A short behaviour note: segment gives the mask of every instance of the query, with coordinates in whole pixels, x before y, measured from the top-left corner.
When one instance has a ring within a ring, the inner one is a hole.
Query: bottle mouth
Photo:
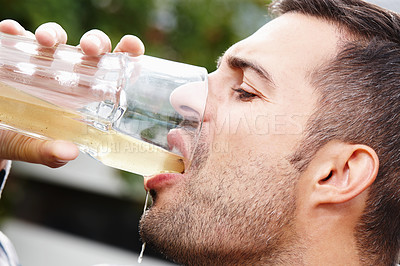
[[[171,152],[181,152],[181,153],[185,159],[185,168],[186,172],[189,169],[194,158],[196,149],[201,136],[202,129],[204,121],[204,117],[206,102],[207,95],[203,95],[204,102],[198,110],[202,110],[199,112],[194,110],[190,107],[184,106],[179,107],[182,113],[185,114],[184,118],[176,129],[170,131],[171,135],[174,131],[179,132],[180,136],[182,137],[178,140],[182,142],[177,146],[181,148],[175,150],[171,150]],[[199,101],[198,97],[196,100]]]
[[[126,80],[121,93],[121,104],[125,105],[123,114],[114,122],[113,128],[124,133],[183,157],[186,165],[190,165],[194,150],[197,145],[204,117],[208,91],[207,72],[205,68],[185,64],[147,56],[131,57],[127,66],[129,76]]]

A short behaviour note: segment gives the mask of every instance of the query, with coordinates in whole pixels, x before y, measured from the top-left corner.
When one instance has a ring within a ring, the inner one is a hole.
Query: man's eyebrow
[[[226,60],[230,68],[238,68],[243,70],[246,69],[250,69],[257,73],[261,78],[272,84],[274,84],[273,80],[269,72],[267,71],[261,66],[256,63],[243,58],[238,57],[234,56],[228,56],[228,54]],[[224,57],[220,57],[217,62],[217,66],[218,68],[224,59]]]

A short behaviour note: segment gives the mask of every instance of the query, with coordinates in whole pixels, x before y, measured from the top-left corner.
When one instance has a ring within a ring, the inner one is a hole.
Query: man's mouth
[[[168,143],[171,151],[182,155],[184,160],[185,170],[186,171],[190,164],[190,145],[191,141],[190,136],[187,135],[183,129],[174,129],[169,132],[167,139]],[[184,178],[184,173],[161,173],[149,177],[145,177],[144,182],[144,186],[147,191],[158,191],[163,188],[171,186],[175,184]]]
[[[162,173],[150,177],[146,177],[144,181],[144,186],[147,192],[148,191],[160,191],[161,189],[169,187],[177,183],[184,178],[184,174],[178,173]]]

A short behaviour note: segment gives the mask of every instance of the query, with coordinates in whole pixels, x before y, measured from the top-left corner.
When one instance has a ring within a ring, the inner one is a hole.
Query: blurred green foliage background
[[[68,44],[77,45],[81,36],[87,31],[94,28],[100,29],[110,36],[114,47],[122,36],[126,34],[134,34],[141,38],[146,46],[146,54],[187,63],[204,66],[210,71],[215,70],[215,61],[229,46],[252,33],[268,20],[267,11],[268,0],[80,0],[0,0],[0,19],[12,18],[18,21],[27,29],[33,31],[42,23],[53,21],[63,25],[69,36]]]

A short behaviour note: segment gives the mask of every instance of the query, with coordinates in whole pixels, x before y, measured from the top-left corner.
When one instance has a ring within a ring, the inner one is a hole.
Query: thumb
[[[6,131],[0,131],[0,159],[16,160],[46,165],[54,168],[62,166],[74,159],[79,155],[79,151],[76,145],[70,142],[57,140],[58,141],[42,140],[34,139],[14,132]]]

